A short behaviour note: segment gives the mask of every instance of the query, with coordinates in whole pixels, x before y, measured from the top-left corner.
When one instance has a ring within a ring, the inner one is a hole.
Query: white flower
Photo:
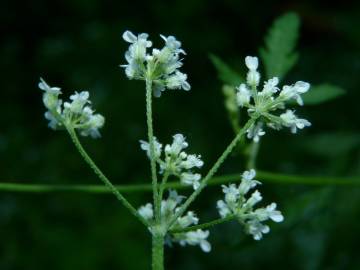
[[[194,245],[199,245],[204,252],[208,252],[211,250],[211,246],[207,239],[209,235],[209,231],[203,231],[199,229],[195,231],[182,232],[178,233],[170,233],[167,235],[168,243],[174,242],[178,243],[182,246],[189,245],[196,246]],[[175,214],[179,209],[179,205],[185,197],[178,195],[175,190],[170,190],[168,198],[166,200],[162,200],[161,205],[161,222],[164,224],[168,223],[169,221]],[[178,218],[176,222],[172,225],[171,230],[182,229],[186,228],[190,226],[195,225],[199,223],[199,219],[193,211],[188,211],[186,214]],[[152,221],[154,217],[153,205],[150,203],[145,204],[147,205],[142,206],[138,209],[138,213],[147,221]],[[150,231],[152,230],[152,227],[149,227]]]
[[[88,118],[88,121],[83,124],[83,130],[81,131],[81,135],[86,136],[90,136],[93,138],[97,138],[101,137],[99,130],[100,129],[104,126],[105,122],[105,118],[102,115],[98,114],[94,114],[96,115],[91,114]]]
[[[262,184],[258,181],[253,179],[256,175],[256,171],[253,169],[249,170],[251,171],[245,171],[242,175],[242,180],[239,186],[239,193],[243,195],[247,194],[249,190],[253,188],[257,185]]]
[[[185,141],[185,137],[181,134],[175,134],[173,137],[173,141],[171,145],[166,145],[165,148],[165,153],[169,155],[175,156],[179,155],[182,150],[188,147],[188,143]]]
[[[278,130],[285,126],[286,127],[290,127],[292,132],[295,133],[297,129],[301,129],[307,126],[310,126],[310,122],[304,119],[295,119],[288,111],[285,113],[277,113],[278,111],[283,110],[290,104],[288,101],[295,99],[299,105],[303,105],[303,100],[301,95],[307,92],[310,88],[310,83],[299,81],[292,85],[284,85],[280,91],[279,85],[279,77],[274,77],[264,82],[262,89],[258,89],[260,81],[260,74],[257,70],[259,65],[257,57],[246,56],[245,63],[249,70],[247,74],[246,84],[242,83],[237,88],[236,96],[237,106],[246,108],[249,116],[257,120],[247,131],[247,137],[254,140],[254,142],[259,142],[261,136],[265,136],[265,132],[262,127],[265,126]]]
[[[99,129],[103,127],[106,119],[100,114],[95,114],[91,107],[86,105],[91,103],[89,99],[89,92],[85,91],[79,92],[81,93],[76,92],[72,95],[70,97],[71,102],[63,102],[58,97],[61,93],[60,88],[56,87],[51,87],[42,79],[40,79],[39,88],[44,91],[43,98],[45,106],[48,110],[45,114],[45,118],[49,121],[49,128],[56,129],[59,127],[64,125],[66,128],[70,127],[79,131],[81,136],[90,136],[94,138],[100,137]]]
[[[44,115],[47,120],[49,120],[49,122],[48,126],[52,129],[56,130],[57,127],[61,125],[61,124],[55,116],[49,111],[46,111]]]
[[[257,124],[251,126],[247,131],[247,138],[252,139],[253,139],[254,142],[257,143],[259,142],[261,136],[265,135],[265,131],[262,128],[263,125],[262,122],[258,122]]]
[[[58,97],[61,93],[61,88],[57,87],[50,87],[41,77],[38,86],[39,88],[44,91],[43,96],[43,102],[46,108],[50,110],[50,111],[57,110],[57,108],[61,105],[62,101],[58,99]]]
[[[225,194],[225,201],[228,203],[233,203],[237,201],[239,194],[240,194],[238,189],[235,184],[230,184],[229,186],[223,185],[222,186],[223,193]]]
[[[224,218],[230,215],[235,215],[238,221],[245,226],[245,232],[251,234],[255,240],[260,240],[263,234],[270,232],[270,227],[261,223],[270,219],[276,222],[282,222],[284,218],[280,211],[276,210],[276,203],[273,203],[264,208],[253,209],[255,205],[263,199],[259,191],[257,190],[251,194],[250,199],[245,197],[249,190],[261,183],[254,179],[256,173],[254,169],[249,171],[245,171],[242,176],[242,180],[238,188],[235,184],[231,184],[228,186],[222,186],[225,196],[225,200],[217,200],[217,208],[220,216]]]
[[[237,103],[240,107],[244,107],[242,106],[249,104],[251,96],[251,94],[249,90],[246,86],[245,84],[240,84],[240,86],[236,88],[237,90],[236,99],[237,97]]]
[[[180,179],[181,183],[186,184],[184,185],[189,185],[193,186],[194,190],[198,189],[200,185],[200,183],[201,175],[197,173],[193,174],[194,173],[189,173],[185,172],[181,174]]]
[[[284,85],[280,93],[280,97],[283,97],[284,100],[288,100],[294,97],[295,94],[296,96],[296,92],[293,86],[285,85]]]
[[[154,139],[155,157],[160,169],[160,174],[168,174],[168,176],[173,175],[179,178],[181,183],[185,185],[192,185],[194,189],[199,188],[200,184],[201,175],[192,171],[196,168],[200,168],[205,164],[201,159],[201,155],[189,154],[189,155],[183,150],[189,146],[185,138],[182,134],[174,134],[172,143],[165,145],[164,150],[164,158],[161,157],[162,153],[162,144],[159,143],[156,138]],[[141,140],[140,145],[141,149],[145,151],[149,158],[149,143]]]
[[[217,203],[217,208],[221,217],[223,218],[231,214],[231,211],[228,206],[227,203],[226,203],[222,200],[218,200]]]
[[[181,228],[185,228],[191,226],[189,225],[194,225],[198,224],[199,220],[196,216],[194,212],[192,211],[188,211],[186,215],[182,217],[179,218],[177,222],[178,222],[178,224]]]
[[[295,99],[299,105],[303,106],[303,101],[301,97],[301,94],[303,94],[307,92],[310,88],[310,84],[306,82],[300,81],[299,81],[294,84],[295,85],[288,86],[284,86],[281,92],[280,93],[280,97],[281,97],[286,100],[293,99]]]
[[[148,36],[148,34],[144,33],[139,34],[137,37],[131,32],[129,31],[125,31],[123,35],[123,39],[131,44],[129,48],[128,55],[129,60],[133,58],[134,59],[139,61],[143,61],[145,59],[146,55],[146,49],[152,46],[152,42],[147,40]]]
[[[124,40],[130,43],[135,43],[137,41],[137,37],[130,31],[128,31],[128,30],[124,32],[122,37],[123,37]]]
[[[49,93],[58,95],[61,94],[61,88],[57,87],[50,87],[41,77],[40,79],[40,83],[39,81],[38,87],[42,90]]]
[[[190,169],[195,167],[200,168],[204,165],[204,163],[201,159],[201,157],[200,155],[196,155],[192,154],[193,155],[187,155],[187,159],[181,162],[180,165],[182,167],[186,169]]]
[[[302,129],[308,126],[311,126],[311,124],[308,120],[304,119],[297,118],[293,111],[289,110],[287,110],[286,113],[281,114],[280,117],[283,121],[283,125],[287,127],[290,127],[292,133],[296,133],[297,132],[297,128]]]
[[[185,233],[185,238],[180,241],[180,245],[185,246],[186,244],[195,246],[196,245],[200,245],[201,249],[205,252],[210,252],[211,250],[211,244],[205,239],[207,239],[209,235],[209,231],[204,231],[200,229],[198,229],[198,230]]]
[[[247,74],[247,83],[251,86],[258,86],[260,81],[260,73],[256,71],[250,70]]]
[[[188,91],[191,89],[190,84],[186,81],[187,79],[187,75],[178,71],[176,71],[175,74],[171,75],[172,76],[167,77],[166,82],[166,87],[169,89],[183,89],[187,91]]]
[[[301,94],[306,93],[310,88],[310,84],[306,82],[300,81],[299,81],[295,83],[294,87],[297,94],[296,93],[295,98],[299,105],[303,106],[303,101],[300,95]]]
[[[271,219],[275,222],[281,222],[285,219],[284,218],[281,212],[277,210],[276,209],[277,205],[276,203],[272,203],[266,207],[266,210],[268,214],[270,219]]]
[[[262,200],[262,197],[259,191],[257,189],[256,191],[252,193],[251,197],[248,199],[244,205],[244,207],[249,208],[251,208],[256,204]]]
[[[272,203],[265,208],[261,208],[257,209],[254,213],[256,214],[259,221],[265,221],[269,219],[269,218],[275,222],[281,222],[285,219],[284,218],[281,212],[277,210],[276,209],[277,206],[276,203]]]
[[[242,175],[242,179],[244,180],[251,181],[256,175],[256,171],[253,169],[248,170],[250,171],[244,171]]]
[[[153,95],[156,97],[160,97],[163,91],[167,90],[166,89],[164,84],[160,82],[154,82],[153,85]]]
[[[162,144],[158,142],[157,138],[155,136],[154,138],[154,154],[156,158],[159,158],[161,154],[162,148]],[[140,146],[142,150],[146,151],[147,156],[150,158],[150,144],[148,142],[141,140],[140,141]]]
[[[153,209],[153,205],[151,203],[147,203],[145,206],[141,206],[138,211],[141,216],[146,220],[150,220],[153,219],[154,214]]]
[[[161,205],[161,217],[164,222],[165,222],[170,218],[173,216],[176,211],[178,204],[180,204],[185,197],[183,196],[178,195],[176,191],[174,190],[170,190],[169,193],[167,200],[162,200]]]
[[[298,94],[299,93],[306,93],[310,88],[310,84],[306,82],[301,81],[297,81],[299,82],[296,82],[294,86]]]
[[[247,74],[247,83],[251,86],[256,86],[259,84],[260,78],[260,74],[261,73],[257,72],[258,64],[258,58],[256,57],[247,56],[245,59],[245,63],[249,71]]]
[[[167,37],[163,35],[160,35],[161,37],[165,42],[167,47],[171,50],[175,51],[180,50],[180,52],[184,54],[185,52],[179,48],[181,48],[181,42],[177,40],[174,36],[169,36]]]
[[[136,36],[129,31],[125,31],[123,35],[123,39],[131,44],[128,50],[125,54],[125,58],[128,63],[120,66],[125,68],[125,72],[129,79],[147,80],[151,80],[153,84],[153,92],[155,97],[160,97],[163,91],[167,89],[182,89],[188,91],[191,87],[187,80],[187,75],[178,70],[182,65],[182,59],[180,59],[180,54],[185,54],[184,50],[181,47],[181,42],[177,40],[174,36],[169,36],[167,37],[160,35],[165,42],[165,46],[161,49],[153,48],[151,54],[146,50],[152,46],[152,42],[148,40],[148,34],[143,33]]]
[[[279,81],[278,77],[272,77],[274,78],[270,79],[264,83],[264,85],[263,90],[258,94],[263,95],[271,95],[279,91],[279,88],[277,86],[279,82]]]
[[[256,220],[250,220],[250,221],[246,223],[246,225],[245,229],[248,233],[253,235],[254,240],[261,240],[263,234],[266,234],[270,232],[270,230],[269,226],[263,224]]]
[[[125,54],[125,58],[128,64],[120,66],[125,68],[125,72],[129,79],[139,79],[143,78],[144,74],[146,71],[143,66],[143,62],[145,62],[147,58],[147,48],[149,48],[153,45],[151,41],[147,40],[149,34],[143,33],[136,36],[130,31],[125,31],[123,34],[123,38],[126,42],[131,43],[128,50]]]
[[[258,59],[257,57],[247,56],[245,59],[245,63],[248,69],[251,70],[256,71],[258,67]]]
[[[67,102],[64,103],[64,108],[71,111],[71,113],[77,114],[81,114],[83,110],[85,105],[90,103],[89,98],[89,92],[87,91],[83,91],[79,93],[77,91],[76,93],[70,96],[71,103]]]

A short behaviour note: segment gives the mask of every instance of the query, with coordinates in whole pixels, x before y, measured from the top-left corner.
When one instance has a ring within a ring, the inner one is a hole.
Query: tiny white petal
[[[258,67],[258,59],[257,57],[247,56],[245,59],[245,63],[248,69],[251,70],[256,70]]]
[[[129,32],[128,30],[124,32],[122,36],[125,41],[131,43],[135,43],[137,41],[137,37],[130,31]]]

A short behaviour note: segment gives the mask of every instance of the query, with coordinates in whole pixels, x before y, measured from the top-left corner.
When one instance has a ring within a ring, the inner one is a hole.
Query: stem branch
[[[161,201],[163,198],[163,194],[166,187],[166,184],[169,176],[169,172],[167,171],[165,171],[161,184],[159,189],[159,193],[158,200],[160,201],[159,203],[161,206]]]
[[[236,216],[234,215],[230,215],[224,218],[221,218],[205,223],[192,226],[180,229],[176,229],[169,231],[172,233],[180,233],[192,231],[199,229],[202,229],[211,227],[216,225],[221,224],[225,222],[230,221],[236,218]]]
[[[148,132],[148,136],[149,146],[151,171],[152,181],[153,199],[155,210],[155,218],[158,222],[160,219],[160,206],[158,197],[159,195],[157,179],[156,164],[155,156],[154,139],[153,131],[152,108],[152,82],[150,79],[146,79],[146,112]]]
[[[171,227],[181,215],[183,215],[189,206],[196,198],[206,186],[208,182],[214,175],[220,167],[225,160],[229,155],[237,144],[242,138],[243,136],[246,132],[255,122],[257,118],[255,116],[254,118],[250,118],[231,142],[227,147],[220,157],[218,159],[205,177],[201,182],[199,188],[195,190],[180,208],[172,218],[168,224],[168,228],[172,228]]]
[[[88,164],[93,170],[95,173],[105,185],[116,197],[132,214],[136,217],[147,227],[149,227],[147,223],[138,212],[129,202],[117,189],[110,181],[101,171],[90,157],[82,146],[80,142],[74,129],[72,128],[66,127],[69,134],[73,142],[80,154]]]

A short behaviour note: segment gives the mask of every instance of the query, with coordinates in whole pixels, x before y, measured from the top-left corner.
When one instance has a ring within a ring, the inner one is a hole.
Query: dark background
[[[313,127],[293,137],[289,132],[269,132],[262,142],[258,168],[272,172],[327,176],[358,176],[360,172],[359,99],[360,46],[359,1],[343,1],[332,4],[327,1],[215,1],[193,0],[169,1],[102,1],[98,0],[14,1],[1,1],[0,16],[0,71],[1,81],[0,114],[0,181],[52,184],[96,184],[100,183],[81,159],[65,132],[54,132],[47,128],[38,82],[40,75],[52,85],[62,87],[65,96],[76,90],[90,90],[95,109],[107,117],[101,140],[83,139],[84,144],[98,164],[116,184],[149,182],[149,164],[137,141],[146,138],[144,86],[141,82],[127,80],[119,64],[125,63],[124,56],[127,45],[120,37],[124,30],[149,33],[156,46],[162,44],[157,34],[174,35],[182,42],[187,54],[183,71],[189,74],[192,92],[178,91],[167,92],[154,102],[155,132],[162,142],[169,142],[173,134],[180,132],[188,137],[191,152],[202,154],[206,163],[204,174],[233,136],[223,104],[220,81],[208,57],[213,52],[241,72],[244,56],[257,54],[268,28],[276,17],[288,11],[297,11],[302,21],[299,44],[300,60],[287,78],[289,82],[304,80],[315,84],[325,82],[336,84],[348,91],[344,97],[322,105],[297,109],[298,114],[312,121]],[[87,269],[150,269],[150,239],[148,234],[112,196],[75,193],[39,194],[0,192],[0,270],[30,269]],[[210,237],[213,249],[210,255],[202,253],[198,247],[166,248],[167,269],[217,269],[225,267],[235,269],[360,269],[359,244],[360,188],[352,186],[333,186],[279,185],[266,183],[261,187],[266,202],[277,201],[286,218],[283,224],[271,224],[272,232],[258,243],[243,234],[240,225],[231,223],[214,228]],[[215,202],[222,196],[219,188],[209,188],[193,206],[203,221],[217,217]],[[244,169],[243,160],[235,157],[228,160],[218,174],[239,173]],[[150,194],[132,194],[129,199],[139,205],[151,199]]]

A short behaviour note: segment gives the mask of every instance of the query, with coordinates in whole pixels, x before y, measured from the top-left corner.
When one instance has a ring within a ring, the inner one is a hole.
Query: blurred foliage
[[[269,31],[265,39],[265,43],[266,47],[260,49],[260,54],[265,66],[266,76],[267,79],[277,76],[281,80],[287,73],[296,63],[298,59],[298,54],[294,52],[298,37],[299,33],[299,18],[297,14],[291,13],[287,13],[277,19],[276,19]]]
[[[301,21],[298,49],[300,57],[283,82],[288,83],[298,80],[308,81],[317,86],[325,84],[332,85],[316,97],[323,98],[325,91],[340,97],[315,106],[299,108],[302,115],[314,124],[311,128],[294,137],[287,132],[269,133],[262,142],[258,163],[259,169],[277,172],[325,176],[360,176],[359,106],[360,38],[359,21],[360,6],[358,2],[298,1],[283,2],[223,1],[101,1],[97,0],[49,1],[39,0],[19,2],[4,0],[0,12],[1,43],[0,49],[2,85],[0,111],[3,120],[0,132],[0,181],[53,184],[95,184],[99,182],[78,155],[66,134],[49,130],[46,126],[40,92],[37,88],[38,77],[42,76],[52,85],[62,86],[65,95],[77,90],[90,90],[95,109],[107,116],[102,140],[83,139],[85,146],[115,184],[147,182],[149,177],[149,163],[138,146],[138,140],[146,137],[144,88],[141,82],[128,81],[119,65],[123,63],[126,45],[121,39],[121,33],[127,29],[137,32],[149,32],[156,43],[161,41],[157,34],[172,34],[182,41],[187,54],[183,71],[189,74],[192,91],[171,91],[155,101],[155,131],[160,141],[169,142],[173,133],[182,132],[188,137],[193,152],[202,153],[208,168],[233,136],[221,92],[222,83],[217,80],[217,73],[207,56],[211,53],[219,58],[211,57],[218,67],[227,66],[237,74],[246,74],[242,59],[247,55],[255,55],[273,20],[290,11],[297,13]],[[150,269],[150,240],[147,232],[109,195],[50,194],[44,195],[0,193],[0,269],[8,270],[23,269]],[[269,202],[277,200],[287,219],[283,224],[272,226],[273,232],[260,243],[243,234],[238,224],[230,223],[215,228],[210,238],[214,248],[209,256],[195,247],[166,249],[168,269],[217,269],[224,267],[251,269],[360,269],[358,248],[360,213],[360,188],[333,187],[281,186],[266,184],[263,192]],[[221,195],[219,188],[209,188],[193,206],[204,222],[216,217],[215,202]],[[244,169],[244,160],[240,157],[233,157],[227,161],[220,173],[236,173]],[[138,205],[152,198],[149,194],[130,195],[131,200]],[[234,75],[229,79],[224,75],[220,78],[233,86]],[[270,52],[270,47],[266,42],[265,51]]]
[[[320,85],[312,86],[311,91],[308,92],[303,95],[303,100],[306,105],[317,105],[322,103],[339,97],[345,94],[345,90],[337,86],[332,85],[328,84],[322,84]]]

